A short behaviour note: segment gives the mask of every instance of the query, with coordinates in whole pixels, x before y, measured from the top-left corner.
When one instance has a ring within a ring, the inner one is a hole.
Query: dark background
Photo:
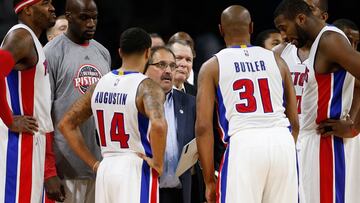
[[[252,16],[254,23],[254,29],[253,40],[259,32],[265,29],[274,28],[272,14],[280,0],[240,0],[236,1],[224,0],[211,0],[207,1],[203,0],[155,0],[151,1],[121,0],[97,0],[99,14],[97,31],[95,39],[109,49],[113,59],[113,68],[120,67],[120,62],[117,52],[119,37],[122,31],[129,27],[136,26],[142,27],[150,33],[155,32],[159,34],[166,40],[174,33],[180,31],[184,31],[190,34],[194,38],[196,46],[197,56],[194,67],[195,72],[199,68],[200,64],[219,49],[223,47],[223,42],[218,32],[219,17],[223,9],[232,4],[239,4],[248,8]],[[354,0],[331,0],[329,3],[329,23],[339,18],[347,18],[352,20],[359,26],[360,20],[360,16]],[[12,0],[0,0],[0,41],[11,26],[16,23],[16,17],[13,12],[12,7]],[[53,0],[57,15],[63,14],[64,10],[65,0]],[[42,37],[42,42],[46,43],[45,37]]]

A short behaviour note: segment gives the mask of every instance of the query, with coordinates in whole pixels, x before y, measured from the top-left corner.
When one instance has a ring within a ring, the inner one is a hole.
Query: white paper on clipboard
[[[183,147],[182,151],[178,164],[176,171],[176,176],[181,176],[182,174],[196,163],[198,159],[198,154],[196,142],[196,138],[195,138]]]

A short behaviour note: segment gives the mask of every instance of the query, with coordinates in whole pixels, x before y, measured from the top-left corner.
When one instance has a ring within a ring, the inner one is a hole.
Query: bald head
[[[222,31],[225,36],[227,35],[232,36],[242,35],[246,35],[251,33],[250,26],[251,22],[251,17],[249,12],[245,7],[238,5],[232,5],[224,10],[221,15],[221,25]]]
[[[80,11],[89,7],[94,8],[94,6],[97,10],[96,3],[95,4],[94,0],[67,0],[66,3],[66,12],[76,12],[74,13],[80,12]]]
[[[98,15],[96,3],[92,0],[67,0],[66,5],[66,10],[65,14],[68,21],[68,29],[66,35],[74,42],[79,44],[88,43],[89,40],[93,39],[96,30],[97,22],[97,17]]]

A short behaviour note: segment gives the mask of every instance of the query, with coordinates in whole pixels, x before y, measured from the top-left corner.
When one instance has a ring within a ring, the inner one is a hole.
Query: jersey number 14
[[[110,133],[110,137],[111,141],[115,142],[119,142],[121,148],[129,148],[128,142],[129,138],[129,134],[125,134],[124,124],[124,120],[123,113],[121,113],[115,112],[112,119],[111,124]],[[103,110],[96,110],[97,116],[99,132],[101,146],[106,146],[105,130],[104,123],[104,119]]]

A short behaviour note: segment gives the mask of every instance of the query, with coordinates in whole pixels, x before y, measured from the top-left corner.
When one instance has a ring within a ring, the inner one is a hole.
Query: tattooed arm
[[[149,118],[151,126],[150,127],[150,142],[153,155],[152,157],[146,157],[146,155],[140,155],[145,161],[161,175],[163,168],[163,160],[166,142],[167,129],[167,125],[164,114],[164,109],[163,105],[165,98],[164,92],[159,85],[150,79],[145,79],[139,86],[136,98],[136,102],[138,110]]]
[[[61,132],[66,139],[69,145],[74,152],[91,168],[96,172],[98,164],[97,163],[98,161],[92,153],[90,152],[85,143],[82,135],[80,131],[79,126],[84,122],[92,115],[91,104],[91,98],[95,88],[97,84],[93,84],[88,90],[85,95],[84,95],[78,99],[64,115],[60,122],[59,121],[58,127]]]

